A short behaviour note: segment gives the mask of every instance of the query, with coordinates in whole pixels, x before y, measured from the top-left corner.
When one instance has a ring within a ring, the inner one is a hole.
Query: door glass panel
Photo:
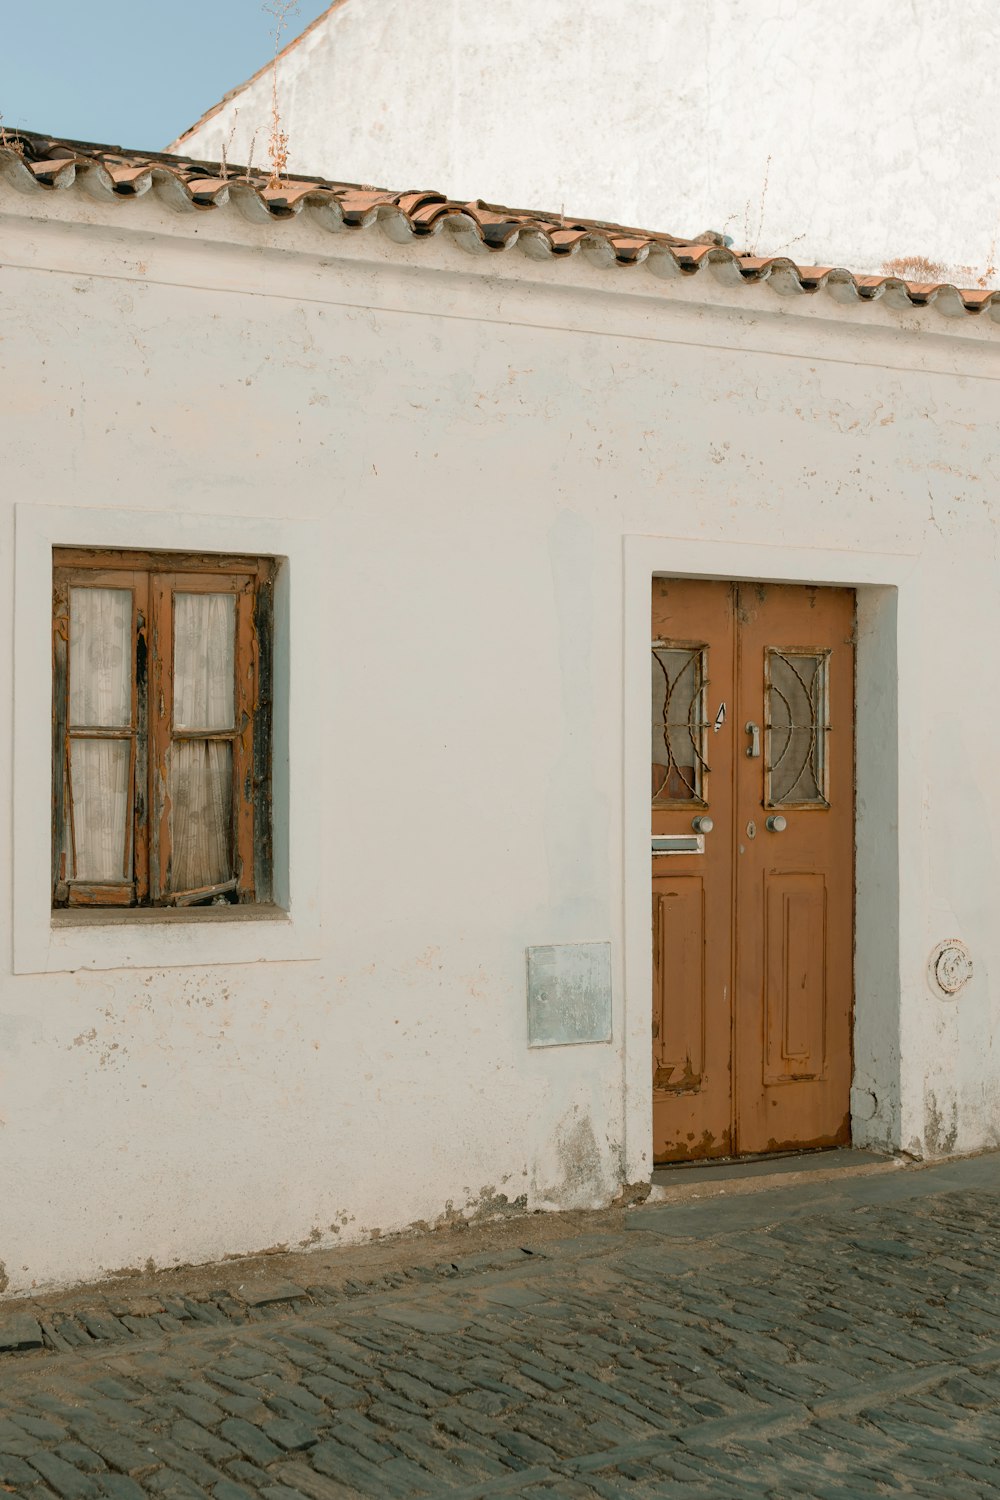
[[[227,730],[234,726],[234,697],[235,599],[232,593],[197,594],[177,592],[174,596],[174,728],[178,730]]]
[[[126,849],[131,742],[128,738],[87,739],[75,737],[70,740],[72,805],[72,830],[76,853],[70,877],[82,881],[120,881],[131,878],[131,852]]]
[[[767,745],[766,750],[766,800],[768,806],[827,806],[828,664],[830,651],[804,652],[766,648]]]
[[[705,775],[707,771],[706,673],[707,651],[705,647],[671,646],[663,642],[654,642],[652,648],[652,798],[655,805],[682,803],[705,804]]]
[[[130,590],[86,588],[71,588],[70,593],[69,659],[69,716],[71,725],[88,728],[125,726],[131,723],[132,676],[130,643],[132,616],[132,595]]]
[[[178,740],[171,746],[169,781],[172,847],[170,887],[173,892],[190,891],[222,883],[231,878],[232,776],[232,745],[230,741],[208,740]]]

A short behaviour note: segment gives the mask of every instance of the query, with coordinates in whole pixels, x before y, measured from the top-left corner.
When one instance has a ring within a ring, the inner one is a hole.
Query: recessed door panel
[[[705,1008],[705,936],[704,881],[698,876],[657,880],[654,890],[654,990],[659,1002],[654,1018],[654,1087],[676,1093],[697,1092],[702,1086],[705,1068],[706,1013]]]
[[[824,1073],[826,1016],[825,989],[827,960],[826,947],[826,886],[823,874],[766,872],[765,1029],[764,1082],[768,1084],[820,1078]]]

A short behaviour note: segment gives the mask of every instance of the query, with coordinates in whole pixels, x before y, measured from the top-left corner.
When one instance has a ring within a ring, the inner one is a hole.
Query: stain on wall
[[[928,1089],[925,1094],[924,1137],[925,1154],[931,1159],[946,1156],[953,1152],[958,1136],[958,1110],[956,1101],[952,1099],[945,1107],[947,1112],[947,1124],[940,1108],[934,1090]]]
[[[595,1207],[606,1202],[619,1185],[609,1183],[609,1166],[607,1154],[601,1151],[590,1113],[578,1103],[559,1122],[550,1141],[543,1144],[535,1164],[532,1197],[540,1207],[571,1209]]]

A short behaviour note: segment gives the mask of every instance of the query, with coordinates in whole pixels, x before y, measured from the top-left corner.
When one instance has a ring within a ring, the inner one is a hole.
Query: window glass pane
[[[232,746],[229,741],[174,741],[170,751],[169,791],[171,802],[171,834],[172,846],[170,888],[175,893],[222,883],[231,878],[232,778]]]
[[[70,589],[69,676],[69,711],[71,724],[82,727],[114,727],[131,724],[132,681],[130,640],[131,636],[132,595],[130,590],[85,588]]]
[[[704,802],[704,773],[707,769],[705,709],[706,665],[704,648],[670,647],[654,642],[652,649],[652,797],[654,802]]]
[[[83,881],[120,881],[131,878],[131,849],[126,866],[126,829],[129,807],[129,769],[131,744],[129,739],[73,739],[70,743],[72,798],[72,826],[75,837],[76,859],[72,878]]]
[[[807,804],[826,806],[827,735],[829,730],[827,700],[827,667],[829,652],[804,653],[767,649],[767,768],[768,804],[772,806]]]
[[[174,595],[174,728],[181,730],[226,730],[234,727],[234,685],[235,599],[233,594],[196,594],[179,592]]]

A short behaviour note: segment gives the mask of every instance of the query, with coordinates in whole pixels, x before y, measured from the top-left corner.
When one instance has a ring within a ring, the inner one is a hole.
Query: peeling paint
[[[619,1192],[613,1200],[614,1206],[625,1207],[643,1204],[649,1196],[651,1191],[651,1182],[643,1180],[636,1182],[624,1183]]]
[[[463,1223],[472,1224],[526,1212],[528,1200],[526,1192],[512,1199],[506,1194],[497,1192],[492,1185],[484,1185],[477,1194],[469,1196],[461,1207],[456,1208],[453,1200],[448,1200],[444,1209],[431,1224],[433,1228],[453,1227]]]

